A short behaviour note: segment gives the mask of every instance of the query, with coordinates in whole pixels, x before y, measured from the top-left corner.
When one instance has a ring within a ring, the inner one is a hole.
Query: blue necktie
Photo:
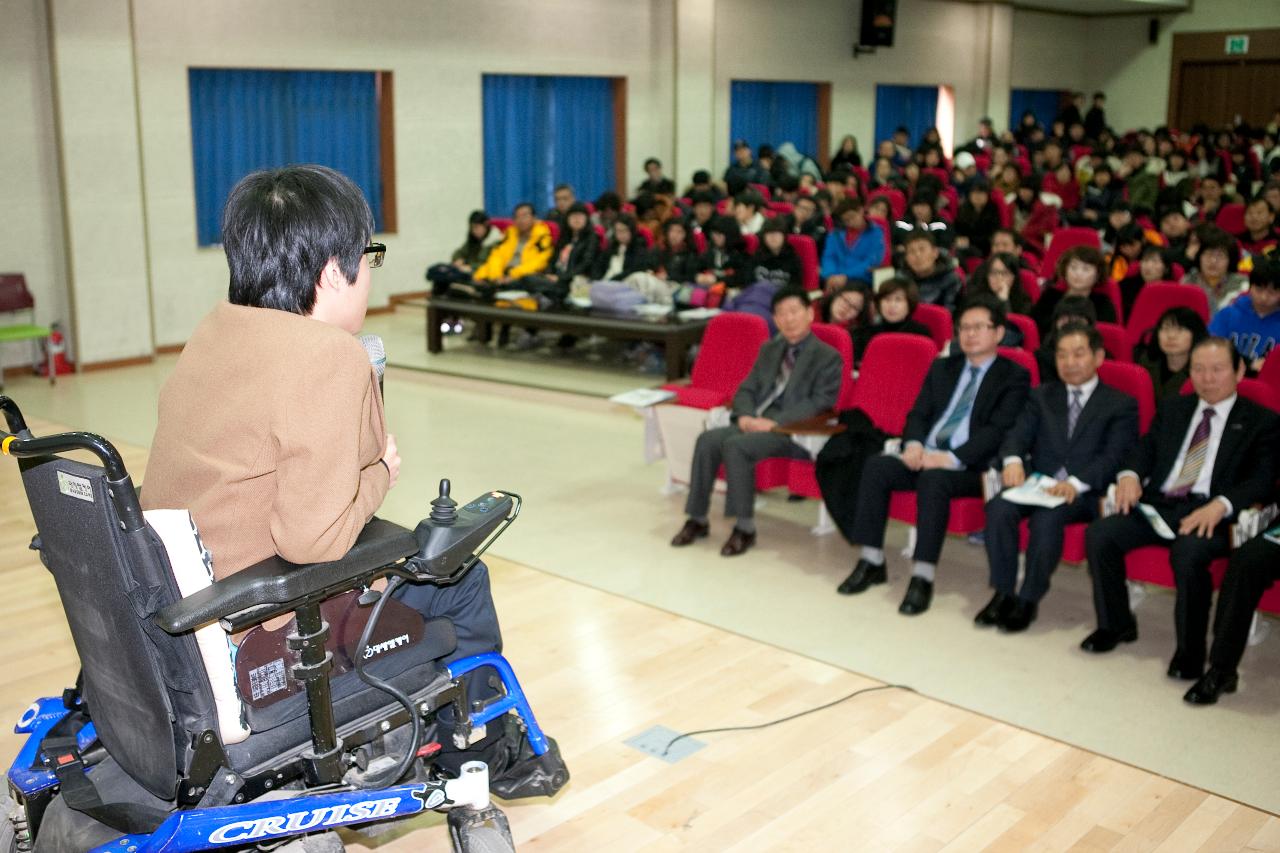
[[[976,395],[980,370],[977,366],[970,366],[968,382],[961,394],[954,408],[941,427],[935,439],[938,448],[942,450],[950,450],[950,439],[959,427],[969,416]]]

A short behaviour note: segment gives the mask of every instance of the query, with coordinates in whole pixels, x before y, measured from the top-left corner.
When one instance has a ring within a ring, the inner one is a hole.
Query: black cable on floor
[[[911,692],[916,692],[913,687],[896,684],[885,684],[872,687],[860,689],[828,703],[812,708],[772,721],[755,725],[715,728],[693,731],[681,734],[669,741],[661,755],[665,757],[673,745],[686,738],[704,734],[757,730],[784,723],[832,707],[866,693],[889,689],[898,689]]]

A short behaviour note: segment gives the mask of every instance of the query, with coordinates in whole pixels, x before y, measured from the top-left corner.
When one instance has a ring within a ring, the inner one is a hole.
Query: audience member
[[[1130,609],[1125,582],[1125,554],[1138,547],[1167,544],[1176,587],[1175,622],[1177,645],[1167,673],[1175,678],[1197,681],[1204,673],[1206,638],[1213,585],[1208,566],[1213,559],[1229,554],[1229,523],[1239,510],[1270,497],[1275,487],[1276,449],[1280,442],[1280,417],[1238,394],[1236,385],[1244,373],[1244,362],[1229,341],[1211,336],[1200,342],[1191,353],[1191,378],[1196,394],[1161,400],[1148,433],[1141,439],[1128,467],[1117,476],[1115,499],[1117,514],[1090,524],[1086,541],[1098,628],[1081,643],[1084,650],[1102,654],[1137,638],[1137,624]],[[1171,541],[1157,533],[1157,526],[1174,533]],[[1153,510],[1159,521],[1149,519],[1143,507]]]
[[[856,138],[850,134],[842,138],[838,149],[830,160],[828,171],[835,172],[842,168],[849,169],[862,166],[862,159],[858,150]]]
[[[1238,688],[1238,667],[1246,646],[1257,607],[1265,591],[1280,580],[1280,544],[1273,530],[1250,540],[1232,554],[1219,594],[1214,623],[1214,638],[1209,657],[1210,668],[1183,697],[1186,702],[1197,705],[1215,704],[1222,693],[1234,693]],[[1280,501],[1280,492],[1272,495],[1271,501]]]
[[[1214,224],[1224,202],[1224,189],[1221,178],[1216,174],[1210,174],[1201,178],[1193,198],[1198,208],[1200,221]]]
[[[899,611],[907,616],[922,613],[930,607],[936,566],[943,545],[951,498],[982,495],[982,472],[994,456],[1005,434],[1011,429],[1026,401],[1031,378],[1024,368],[998,355],[997,350],[1004,333],[1005,315],[999,304],[988,296],[976,296],[957,312],[956,327],[959,353],[938,361],[930,368],[921,391],[906,420],[901,455],[885,454],[871,458],[863,465],[853,519],[835,519],[851,543],[862,547],[853,573],[838,587],[841,594],[855,594],[887,579],[883,546],[891,492],[911,489],[917,493],[917,532],[912,577]]]
[[[661,278],[674,283],[689,283],[694,281],[699,271],[699,255],[690,238],[688,227],[684,221],[672,218],[665,223],[663,236],[662,247],[657,256],[655,273]]]
[[[1199,244],[1195,254],[1195,268],[1184,274],[1183,283],[1199,286],[1208,298],[1211,319],[1220,310],[1228,305],[1248,287],[1248,277],[1234,271],[1237,248],[1235,238],[1216,226],[1206,225],[1194,231]]]
[[[546,269],[551,259],[553,246],[549,227],[543,222],[536,219],[533,205],[523,201],[515,207],[511,226],[506,229],[503,241],[492,250],[485,262],[476,271],[474,277],[475,281],[490,281],[504,285],[541,272]]]
[[[637,232],[637,221],[631,214],[619,214],[615,222],[605,250],[597,257],[592,275],[595,280],[622,281],[635,272],[647,272],[653,270],[655,265],[655,258]]]
[[[591,225],[589,214],[584,204],[575,201],[566,211],[564,217],[565,221],[553,254],[553,261],[540,286],[528,288],[547,296],[558,304],[568,295],[575,279],[587,280],[593,275],[600,249],[598,236]],[[527,283],[531,283],[534,277],[530,277]]]
[[[1203,320],[1197,312],[1185,306],[1176,306],[1168,309],[1162,314],[1151,331],[1150,340],[1135,345],[1134,360],[1150,373],[1156,401],[1180,395],[1183,384],[1190,378],[1190,355],[1195,346],[1209,335]]]
[[[1264,196],[1257,196],[1246,205],[1244,217],[1245,229],[1236,236],[1242,250],[1252,256],[1257,257],[1273,254],[1280,239],[1275,227],[1276,212]]]
[[[1087,138],[1097,140],[1107,128],[1107,124],[1105,112],[1105,94],[1101,92],[1093,93],[1092,105],[1084,118],[1084,130]]]
[[[558,227],[563,228],[565,224],[565,218],[569,209],[576,201],[576,195],[572,186],[566,183],[560,183],[553,190],[553,208],[546,213],[543,221],[554,222]]]
[[[1141,226],[1133,221],[1118,228],[1111,243],[1112,249],[1106,260],[1109,279],[1118,283],[1126,278],[1139,262],[1144,246],[1147,245],[1145,232]]]
[[[751,147],[745,140],[740,139],[735,141],[733,151],[735,162],[726,169],[723,178],[726,184],[736,179],[743,186],[754,183],[765,184],[768,179],[768,173],[753,159]]]
[[[1054,286],[1046,287],[1033,309],[1031,316],[1036,322],[1042,337],[1050,330],[1053,311],[1060,300],[1067,296],[1079,296],[1087,298],[1093,304],[1098,322],[1117,322],[1115,306],[1100,287],[1106,276],[1105,261],[1099,249],[1087,246],[1074,246],[1061,255],[1055,268],[1057,281],[1064,287]]]
[[[1031,175],[1023,179],[1019,186],[1011,206],[1012,218],[1012,226],[1026,243],[1038,254],[1043,254],[1047,244],[1047,239],[1059,225],[1059,207],[1046,203],[1040,196],[1041,180],[1039,175]]]
[[[1072,323],[1095,327],[1097,322],[1097,313],[1092,301],[1085,297],[1068,295],[1062,298],[1055,307],[1051,316],[1050,331],[1041,337],[1041,345],[1035,354],[1041,382],[1047,382],[1059,379],[1056,364],[1056,345],[1058,330]]]
[[[871,271],[883,263],[885,252],[885,240],[883,232],[877,225],[868,222],[863,210],[863,203],[858,198],[846,198],[835,208],[834,215],[840,226],[834,233],[828,235],[823,252],[820,268],[826,292],[830,291],[852,281],[871,282]]]
[[[674,196],[675,192],[675,182],[664,175],[661,160],[650,156],[644,163],[646,178],[637,188],[637,194],[648,193],[653,195]]]
[[[958,256],[986,257],[990,252],[992,235],[1001,225],[1000,212],[990,196],[990,185],[986,179],[980,177],[971,181],[965,201],[961,204],[956,216],[954,245]]]
[[[798,255],[787,239],[785,224],[775,217],[766,222],[760,233],[760,246],[748,262],[748,272],[746,277],[749,282],[768,282],[780,288],[791,287],[802,287],[803,283],[801,265]]]
[[[708,228],[709,240],[707,250],[698,260],[699,272],[695,280],[698,284],[709,287],[719,284],[731,289],[743,286],[748,263],[742,248],[743,241],[736,220],[727,216],[717,216]]]
[[[792,213],[784,219],[789,233],[807,236],[814,240],[818,256],[822,257],[827,231],[816,198],[808,196],[800,196],[795,201]]]
[[[979,626],[997,625],[1005,632],[1022,632],[1034,621],[1061,556],[1066,524],[1092,521],[1097,515],[1098,497],[1113,480],[1138,438],[1138,408],[1133,397],[1100,383],[1097,372],[1105,357],[1102,339],[1096,328],[1070,323],[1057,333],[1055,358],[1060,379],[1033,388],[1022,414],[999,448],[1002,486],[1007,490],[1023,486],[1029,473],[1054,480],[1042,493],[1065,501],[1057,507],[1029,505],[998,495],[986,504],[985,542],[994,597],[974,618]],[[1018,587],[1020,523],[1029,519],[1024,579]]]
[[[1095,167],[1084,190],[1079,211],[1068,218],[1075,224],[1087,226],[1094,225],[1104,220],[1115,202],[1123,198],[1122,189],[1113,183],[1113,175],[1110,166],[1104,161]]]
[[[468,232],[463,244],[453,252],[449,264],[434,264],[427,272],[426,276],[433,286],[433,293],[444,296],[451,284],[470,281],[476,270],[484,264],[494,247],[500,243],[504,236],[502,231],[492,226],[489,215],[481,209],[470,212],[468,220]]]
[[[764,223],[765,217],[762,211],[764,200],[756,190],[746,190],[735,196],[733,206],[733,214],[743,235],[753,235],[758,234]]]
[[[954,237],[950,225],[937,213],[935,196],[919,192],[910,199],[903,217],[893,222],[892,233],[895,255],[900,255],[905,249],[906,238],[916,231],[925,231],[931,235],[935,245],[944,252],[948,252],[954,243]]]
[[[1174,282],[1173,270],[1166,256],[1167,250],[1153,243],[1143,243],[1141,249],[1141,253],[1136,267],[1131,262],[1127,268],[1127,274],[1119,283],[1122,301],[1123,313],[1126,318],[1130,316],[1139,293],[1145,285],[1158,282]]]
[[[819,321],[844,328],[854,340],[861,330],[870,326],[876,319],[872,296],[869,287],[861,282],[851,282],[823,297],[817,303]],[[855,367],[860,360],[855,345],[854,349]]]
[[[692,174],[690,186],[682,193],[685,198],[695,198],[698,193],[710,193],[713,204],[725,197],[723,190],[712,182],[710,172],[704,169],[699,169]]]
[[[835,407],[845,366],[838,352],[811,333],[812,313],[807,295],[800,289],[784,288],[773,296],[771,308],[779,334],[761,347],[752,368],[735,393],[731,407],[731,425],[703,432],[696,442],[685,509],[688,519],[670,544],[683,547],[708,534],[710,501],[718,472],[723,464],[726,478],[725,516],[735,519],[732,533],[719,552],[724,556],[739,556],[756,542],[754,514],[756,464],[763,459],[778,457],[807,458],[807,453],[787,435],[773,431],[775,427],[805,420]]]
[[[904,264],[901,273],[912,280],[917,285],[920,302],[938,305],[950,311],[954,310],[961,290],[961,281],[956,269],[940,255],[931,232],[924,230],[913,230],[904,240]]]
[[[621,212],[622,202],[617,193],[610,191],[606,191],[601,194],[594,203],[595,211],[592,218],[592,224],[600,226],[608,233],[612,228],[613,223]]]
[[[711,192],[704,190],[698,190],[692,196],[692,209],[686,220],[686,226],[691,233],[701,233],[705,232],[716,215],[716,199]]]
[[[875,315],[873,322],[865,323],[854,329],[852,334],[855,362],[860,363],[871,340],[878,335],[886,333],[915,334],[932,339],[930,328],[912,318],[919,303],[919,294],[915,283],[908,278],[894,277],[883,281],[876,290],[874,299]]]
[[[1256,374],[1269,354],[1274,350],[1280,337],[1280,259],[1270,260],[1260,259],[1250,274],[1248,291],[1220,310],[1212,319],[1208,330],[1215,336],[1229,339],[1246,362],[1250,373]]]
[[[965,289],[966,297],[982,293],[991,294],[1001,305],[1007,314],[1011,313],[1028,316],[1033,306],[1030,298],[1023,287],[1018,274],[1018,259],[1012,254],[996,252],[975,270]],[[1022,346],[1023,333],[1014,324],[1007,324],[1005,336],[1001,342],[1001,346],[1012,347]]]

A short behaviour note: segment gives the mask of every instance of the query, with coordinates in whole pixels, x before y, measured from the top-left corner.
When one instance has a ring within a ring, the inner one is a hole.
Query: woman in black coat
[[[592,277],[596,280],[607,280],[620,281],[635,272],[654,270],[655,259],[638,232],[635,218],[629,214],[624,213],[619,215],[613,226],[612,236],[604,252],[597,258]]]

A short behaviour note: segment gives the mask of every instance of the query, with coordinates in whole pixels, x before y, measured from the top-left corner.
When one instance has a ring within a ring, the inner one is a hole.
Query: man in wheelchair
[[[117,452],[105,440],[83,432],[35,439],[12,401],[0,398],[12,437],[3,435],[5,454],[18,457],[38,534],[32,543],[55,578],[82,665],[81,683],[58,699],[39,700],[18,724],[31,737],[9,772],[11,848],[0,835],[0,851],[157,850],[252,849],[296,837],[301,850],[342,849],[334,827],[388,819],[428,809],[446,809],[458,850],[510,847],[505,819],[489,802],[489,788],[505,797],[553,795],[569,778],[554,743],[542,734],[505,659],[482,552],[518,514],[519,496],[491,491],[459,509],[445,480],[427,518],[413,532],[373,517],[401,467],[394,438],[386,432],[380,387],[367,353],[355,339],[367,309],[370,268],[380,265],[386,247],[369,243],[373,220],[359,188],[337,173],[319,166],[296,166],[246,176],[231,193],[223,217],[223,240],[230,270],[230,297],[198,326],[163,390],[141,505]],[[86,448],[102,461],[102,468],[57,455]]]

